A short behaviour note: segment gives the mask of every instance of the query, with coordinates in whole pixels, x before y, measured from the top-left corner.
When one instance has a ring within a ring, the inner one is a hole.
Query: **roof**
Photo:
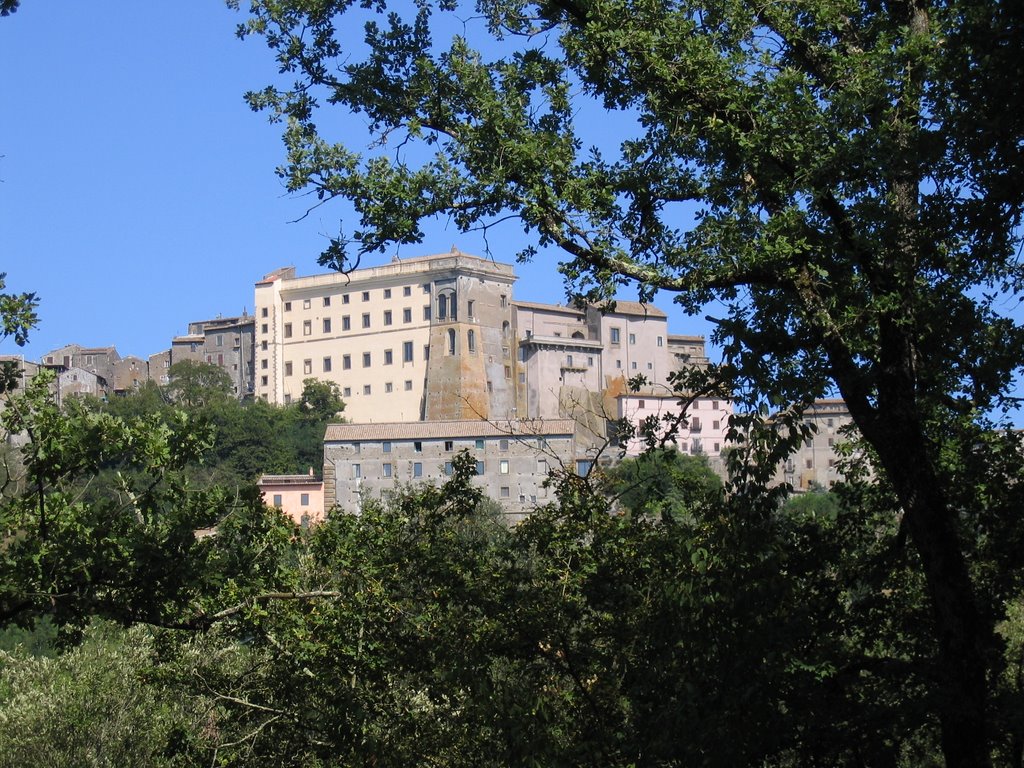
[[[605,314],[636,315],[645,317],[668,318],[665,312],[653,305],[638,302],[617,300],[611,303],[603,309]],[[610,305],[614,303],[614,308]]]
[[[667,337],[670,344],[677,343],[704,343],[706,338],[702,335],[691,335],[669,334]]]
[[[527,420],[496,422],[477,420],[430,421],[395,423],[354,424],[329,424],[326,429],[325,442],[345,442],[367,440],[399,440],[498,437],[508,437],[515,438],[574,434],[576,425],[572,419],[533,419]]]
[[[551,304],[514,300],[512,303],[514,307],[520,308],[571,315],[575,317],[582,317],[584,313],[576,308],[555,304]]]
[[[295,475],[262,475],[258,481],[257,485],[314,485],[319,486],[323,484],[322,480],[308,474],[297,474]]]

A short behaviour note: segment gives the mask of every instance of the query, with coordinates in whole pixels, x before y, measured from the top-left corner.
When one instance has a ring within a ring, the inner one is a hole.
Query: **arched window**
[[[447,312],[448,298],[446,294],[439,294],[437,301],[437,316],[438,320],[444,320],[447,316]]]
[[[509,338],[510,332],[510,324],[508,321],[504,321],[502,325],[502,334],[505,339]]]
[[[467,336],[467,346],[469,354],[476,354],[476,349],[475,330],[469,330]]]
[[[585,338],[583,333],[579,331],[577,331],[572,334],[572,338],[575,339],[583,339]]]
[[[448,355],[456,355],[456,333],[453,328],[449,328],[447,332],[448,342]]]

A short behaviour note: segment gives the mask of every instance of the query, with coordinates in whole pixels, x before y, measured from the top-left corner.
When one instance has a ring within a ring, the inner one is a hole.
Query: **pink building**
[[[280,509],[297,523],[304,526],[320,522],[325,518],[324,491],[323,481],[315,478],[311,472],[307,475],[262,475],[258,482],[265,504]]]
[[[733,410],[732,402],[724,398],[701,397],[696,399],[690,406],[685,420],[680,421],[674,438],[665,444],[675,446],[681,453],[707,456],[713,468],[724,476],[724,465],[722,455],[726,448],[726,439]],[[623,394],[618,397],[618,418],[638,427],[653,416],[659,426],[656,434],[663,435],[668,431],[674,419],[680,412],[679,397],[649,391]],[[628,456],[638,456],[647,445],[641,436],[635,436],[622,446]]]

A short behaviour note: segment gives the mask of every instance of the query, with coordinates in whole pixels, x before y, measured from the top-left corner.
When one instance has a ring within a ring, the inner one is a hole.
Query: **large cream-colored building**
[[[389,264],[350,272],[296,277],[294,267],[275,271],[256,284],[256,356],[255,396],[282,405],[300,398],[305,378],[337,382],[346,405],[344,418],[359,423],[454,419],[506,419],[514,416],[515,404],[511,297],[515,277],[512,266],[454,251],[450,253],[409,259],[395,259]]]

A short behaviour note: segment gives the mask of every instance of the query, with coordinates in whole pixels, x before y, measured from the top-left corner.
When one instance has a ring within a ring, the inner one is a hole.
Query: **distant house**
[[[258,482],[265,504],[280,509],[300,525],[309,525],[323,521],[325,516],[324,489],[324,482],[315,478],[311,469],[308,475],[262,475]]]

